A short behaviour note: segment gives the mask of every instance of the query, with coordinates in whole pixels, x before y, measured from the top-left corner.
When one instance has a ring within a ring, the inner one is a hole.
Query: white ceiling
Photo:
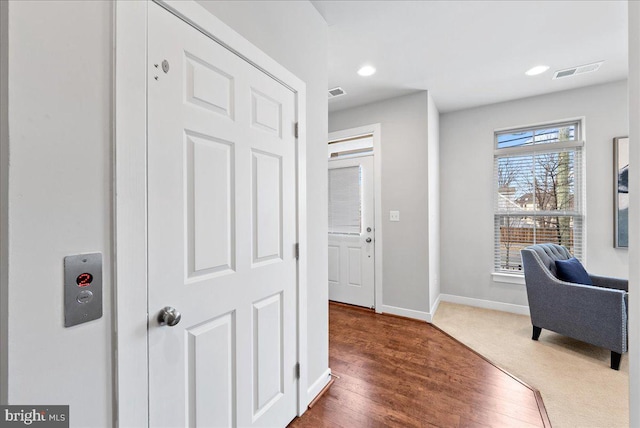
[[[627,77],[627,2],[614,0],[602,1],[311,1],[329,25],[329,87],[342,86],[348,94],[329,101],[329,111],[335,111],[421,90],[429,90],[440,111],[444,112],[623,79]],[[553,71],[605,60],[600,71],[552,81]],[[377,74],[366,78],[356,75],[357,68],[368,62],[377,68]],[[539,76],[529,77],[523,72],[538,64],[550,65],[551,69]]]

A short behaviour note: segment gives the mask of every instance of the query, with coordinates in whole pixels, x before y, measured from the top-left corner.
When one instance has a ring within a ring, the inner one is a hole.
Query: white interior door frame
[[[375,309],[376,313],[382,313],[383,279],[383,249],[381,189],[382,176],[381,123],[375,123],[373,124],[332,132],[329,133],[329,142],[344,139],[365,135],[372,134],[373,138],[374,178],[374,222],[375,226],[374,253],[375,279],[374,283],[375,289]]]
[[[114,324],[113,328],[114,358],[114,420],[117,426],[148,426],[149,395],[148,391],[147,304],[147,154],[147,92],[147,17],[149,2],[155,2],[295,92],[298,135],[296,143],[297,180],[297,235],[299,246],[298,275],[298,309],[297,358],[301,365],[298,387],[298,415],[302,414],[308,406],[307,389],[307,236],[306,191],[306,84],[194,1],[180,0],[121,1],[115,4],[115,118],[114,249]]]

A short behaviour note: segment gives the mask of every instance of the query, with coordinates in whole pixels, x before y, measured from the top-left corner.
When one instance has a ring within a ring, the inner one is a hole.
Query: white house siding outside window
[[[571,121],[495,132],[494,168],[495,206],[494,212],[495,240],[495,273],[522,274],[522,264],[520,250],[530,245],[540,243],[555,243],[565,246],[580,260],[583,254],[584,215],[583,208],[584,183],[582,166],[584,145],[580,121]]]

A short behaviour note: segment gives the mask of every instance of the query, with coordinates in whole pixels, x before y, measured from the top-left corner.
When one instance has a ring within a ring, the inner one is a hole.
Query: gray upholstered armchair
[[[607,349],[611,350],[611,368],[618,370],[622,353],[627,352],[627,302],[628,280],[590,275],[593,286],[565,282],[557,278],[555,260],[566,260],[573,257],[565,247],[554,244],[538,244],[527,247],[521,251],[524,269],[526,286],[533,329],[532,340],[538,340],[542,328]]]

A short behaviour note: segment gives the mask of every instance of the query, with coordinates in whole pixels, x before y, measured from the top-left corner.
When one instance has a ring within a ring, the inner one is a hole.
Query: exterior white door
[[[295,250],[296,222],[295,97],[294,93],[160,6],[149,4],[148,69],[148,294],[149,422],[152,427],[285,426],[296,416],[297,391],[296,362],[297,263]],[[165,307],[172,307],[182,315],[177,325],[171,326],[177,315],[166,310],[165,325],[160,322]]]
[[[329,300],[367,307],[374,307],[375,302],[374,291],[374,269],[375,265],[374,244],[374,181],[373,156],[329,160],[328,180],[329,196],[329,235],[328,239],[329,279]]]

